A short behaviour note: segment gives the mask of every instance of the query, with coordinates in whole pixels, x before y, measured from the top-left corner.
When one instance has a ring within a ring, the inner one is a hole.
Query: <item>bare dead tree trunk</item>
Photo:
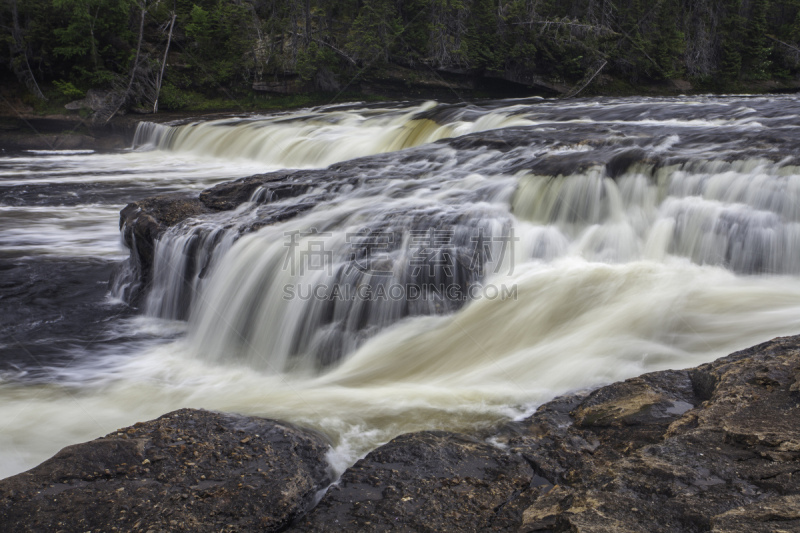
[[[13,43],[10,44],[12,55],[11,61],[13,70],[18,79],[26,86],[31,93],[41,100],[47,100],[40,89],[30,66],[27,55],[27,50],[22,35],[22,31],[19,25],[19,20],[16,0],[12,0],[11,4],[13,24],[12,33]]]
[[[252,17],[252,21],[255,32],[255,39],[252,39],[253,43],[254,70],[253,79],[253,86],[262,82],[265,68],[271,60],[274,46],[272,32],[270,28],[269,40],[266,39],[262,30],[262,24],[254,6],[252,4],[249,6]]]
[[[569,31],[574,31],[586,34],[591,34],[597,36],[612,36],[616,33],[610,28],[605,26],[593,24],[583,24],[566,18],[559,20],[534,20],[514,23],[514,25],[538,25],[542,26],[542,31],[548,31],[550,27],[565,28]]]
[[[457,66],[464,67],[464,59],[462,53],[461,41],[467,29],[467,19],[469,12],[467,8],[463,6],[454,7],[443,1],[436,1],[431,4],[430,19],[430,39],[429,60],[436,68]]]
[[[305,5],[305,27],[306,45],[308,45],[311,39],[311,11],[310,0],[306,0]]]
[[[131,75],[126,92],[126,97],[129,95],[135,78],[136,72],[139,62],[140,55],[143,36],[144,24],[146,12],[146,6],[147,0],[142,0],[141,7],[140,25],[137,43],[136,53],[131,73]]]
[[[94,30],[99,13],[100,7],[98,6],[95,13],[90,26],[91,48],[91,52],[94,68],[98,69],[99,65],[99,61],[98,56],[96,38],[95,40]]]
[[[291,18],[292,16],[292,27],[291,50],[291,66],[293,70],[296,66],[297,60],[297,55],[299,47],[298,44],[298,20],[297,10],[295,5],[293,4]]]
[[[114,100],[107,116],[103,122],[106,123],[113,117],[126,102],[131,92],[135,78],[139,62],[140,55],[143,36],[147,0],[142,0],[140,7],[141,12],[139,33],[138,38],[136,52],[133,65],[131,69],[131,75],[127,87],[123,93],[117,96]]]
[[[773,41],[783,45],[788,48],[796,52],[800,52],[800,48],[798,48],[798,47],[780,40],[769,35],[766,35],[767,38]]]
[[[564,96],[564,98],[569,98],[577,96],[581,92],[586,88],[603,69],[607,64],[607,60],[603,60],[601,65],[594,72],[588,79],[584,78],[586,81],[577,85]]]
[[[158,108],[158,100],[163,80],[163,76],[165,68],[171,41],[174,25],[177,15],[173,12],[172,18],[170,24],[168,38],[160,71],[156,83],[153,112],[157,114]]]

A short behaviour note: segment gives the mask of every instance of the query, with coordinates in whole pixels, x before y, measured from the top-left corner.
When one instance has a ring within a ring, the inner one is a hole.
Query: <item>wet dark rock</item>
[[[630,168],[636,164],[649,164],[654,165],[657,163],[647,151],[636,148],[623,151],[613,156],[606,164],[606,172],[609,177],[616,178],[627,172]]]
[[[356,186],[361,173],[368,171],[381,172],[381,178],[389,177],[386,170],[388,155],[380,155],[331,166],[327,169],[283,171],[257,175],[219,184],[203,191],[198,196],[184,193],[161,195],[130,203],[121,211],[120,224],[124,242],[131,252],[129,261],[120,267],[110,281],[112,287],[126,287],[121,296],[130,304],[137,305],[151,284],[156,241],[170,228],[177,226],[191,218],[233,210],[250,201],[259,209],[257,215],[238,227],[239,234],[256,231],[262,227],[293,218],[332,198],[344,188]],[[410,177],[401,170],[394,170],[397,177]],[[320,189],[320,194],[307,195],[313,189]],[[281,201],[295,198],[299,200],[289,203]]]
[[[505,427],[503,439],[529,462],[537,474],[554,486],[546,493],[537,487],[534,502],[522,513],[520,531],[780,531],[794,531],[800,529],[800,423],[800,336],[776,339],[688,371],[660,371],[598,389],[589,395],[564,397],[545,404],[528,420]]]
[[[249,201],[262,205],[258,217],[239,228],[240,233],[248,233],[274,223],[293,218],[299,214],[312,208],[327,197],[322,195],[318,198],[307,198],[291,205],[284,204],[272,205],[282,200],[302,195],[312,187],[312,180],[318,176],[310,172],[300,172],[296,175],[290,172],[278,172],[270,174],[257,175],[221,184],[203,191],[199,195],[183,193],[156,196],[128,204],[120,213],[120,226],[124,242],[130,251],[130,259],[118,269],[110,281],[111,288],[126,287],[116,291],[130,304],[137,305],[146,293],[152,281],[156,242],[168,230],[192,218],[232,210]]]
[[[222,531],[280,531],[311,506],[317,492],[329,483],[324,456],[329,447],[327,441],[317,434],[267,419],[218,414],[200,410],[183,409],[151,421],[124,428],[100,439],[68,447],[32,470],[0,481],[0,522],[4,531]]]
[[[485,530],[504,517],[503,508],[532,483],[533,473],[527,463],[519,457],[467,436],[444,432],[422,432],[400,436],[369,454],[345,472],[341,480],[330,488],[317,507],[295,526],[300,531],[382,531],[398,529],[408,531],[466,531]]]
[[[303,531],[355,530],[462,531],[639,531],[644,532],[731,531],[796,531],[800,529],[800,363],[800,336],[771,341],[691,370],[654,372],[584,394],[560,397],[544,405],[529,419],[503,427],[494,439],[509,446],[507,452],[453,433],[421,433],[402,436],[366,456],[347,472],[309,515],[296,525]]]
[[[296,197],[306,193],[313,185],[308,172],[300,171],[290,171],[253,176],[229,182],[223,183],[201,192],[199,199],[208,208],[221,211],[234,209],[243,203],[251,200],[258,189],[260,198],[254,199],[263,203]]]
[[[188,218],[213,212],[194,197],[183,193],[152,197],[128,204],[121,212],[120,225],[123,241],[131,252],[129,262],[115,274],[111,281],[112,286],[126,284],[129,288],[126,297],[131,303],[135,303],[151,283],[156,241],[168,228]],[[128,278],[124,282],[118,279],[123,276]]]
[[[462,531],[639,531],[643,532],[734,531],[795,531],[800,529],[800,423],[800,336],[771,341],[691,370],[654,372],[584,394],[562,397],[549,402],[523,422],[508,424],[494,438],[510,447],[507,452],[496,448],[490,451],[466,437],[442,433],[423,433],[402,436],[368,455],[347,472],[309,515],[295,525],[299,531],[353,530]],[[524,458],[533,472],[516,463],[515,455]],[[475,464],[488,465],[488,469],[474,472]]]
[[[473,72],[461,68],[421,69],[417,65],[401,61],[383,67],[379,73],[367,73],[356,83],[363,94],[374,94],[406,100],[410,98],[451,100],[457,95],[458,100],[479,98],[488,93],[498,97],[520,97],[533,95],[554,96],[566,92],[559,83],[552,83],[541,76],[531,76],[521,77],[512,72],[484,73],[477,75]],[[349,79],[337,79],[338,84],[349,82]],[[318,89],[323,86],[315,79]]]
[[[739,133],[735,136],[708,133],[707,128],[661,127],[655,130],[651,127],[628,124],[574,124],[568,129],[545,121],[539,126],[520,126],[480,132],[392,153],[378,154],[335,164],[325,169],[287,170],[252,176],[220,184],[204,191],[197,198],[181,195],[156,197],[131,204],[122,211],[122,222],[126,242],[132,250],[132,260],[126,272],[137,281],[125,281],[132,289],[128,301],[135,304],[150,282],[154,242],[163,232],[191,217],[235,210],[248,201],[258,205],[258,213],[238,228],[240,234],[255,231],[265,226],[290,219],[349,190],[364,186],[373,180],[402,180],[405,184],[404,191],[413,190],[416,180],[453,163],[454,156],[458,166],[479,154],[500,173],[508,175],[524,172],[548,176],[567,176],[594,168],[604,168],[608,177],[617,178],[638,164],[642,173],[653,175],[656,169],[664,165],[679,165],[686,162],[685,153],[711,141],[715,151],[708,153],[708,159],[729,160],[766,157],[770,154],[798,154],[796,139],[759,131]],[[450,106],[422,112],[418,118],[429,120],[433,118],[445,119],[450,114],[463,111],[462,107]],[[14,191],[13,203],[43,191]],[[563,116],[558,119],[586,119],[577,109],[575,117]],[[656,146],[661,146],[658,157],[653,155]],[[536,119],[536,110],[529,110],[530,117]],[[703,154],[696,153],[694,157],[702,162]],[[476,193],[475,202],[486,200]],[[444,146],[455,150],[441,150]]]

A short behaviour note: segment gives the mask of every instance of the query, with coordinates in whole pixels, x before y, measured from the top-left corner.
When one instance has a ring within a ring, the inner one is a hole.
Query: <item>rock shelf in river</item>
[[[402,435],[373,451],[344,472],[312,510],[318,491],[329,485],[326,440],[318,434],[271,420],[185,409],[114,432],[106,437],[69,447],[33,469],[0,482],[0,524],[12,531],[175,531],[261,530],[336,531],[434,530],[441,531],[797,531],[800,524],[800,340],[800,336],[776,339],[692,369],[655,372],[582,394],[560,397],[541,406],[533,416],[477,436],[436,431]]]

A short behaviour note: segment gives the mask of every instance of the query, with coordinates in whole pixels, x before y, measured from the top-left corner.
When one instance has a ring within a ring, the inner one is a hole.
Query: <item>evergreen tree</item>
[[[767,20],[767,15],[770,5],[770,0],[753,0],[747,26],[746,38],[743,50],[743,61],[746,77],[750,79],[761,80],[769,78],[769,74],[771,46],[767,38],[768,29]]]
[[[629,0],[627,9],[625,9],[621,27],[621,33],[626,41],[619,46],[620,53],[624,53],[624,57],[617,60],[623,70],[631,70],[635,79],[640,74],[650,74],[654,67],[647,55],[647,43],[641,32],[640,21],[644,13],[640,0]]]
[[[127,69],[134,39],[134,33],[130,28],[130,23],[138,6],[134,0],[53,0],[53,7],[67,24],[54,28],[55,44],[52,50],[54,55],[72,65],[72,79],[83,85],[103,84],[112,81],[114,72],[121,72]]]
[[[739,80],[741,74],[742,64],[742,44],[744,36],[744,23],[739,13],[741,6],[741,0],[725,0],[724,4],[725,10],[725,17],[722,25],[721,38],[721,59],[719,67],[719,73],[721,81],[730,83]]]
[[[391,49],[402,30],[397,9],[393,0],[364,0],[347,38],[347,48],[363,65],[370,65],[376,62],[383,63],[388,62]]]
[[[473,0],[469,12],[469,22],[465,39],[467,47],[467,55],[469,66],[474,69],[496,69],[502,64],[504,55],[498,35],[497,5],[494,0]]]
[[[31,94],[76,98],[88,88],[119,88],[121,82],[134,86],[135,94],[143,94],[153,72],[159,72],[166,46],[166,29],[174,11],[177,17],[167,60],[177,67],[165,69],[166,108],[182,94],[248,95],[256,79],[268,87],[270,79],[298,77],[329,88],[364,71],[380,77],[389,71],[381,69],[389,63],[417,69],[429,77],[436,68],[482,76],[493,70],[523,84],[537,77],[553,84],[573,85],[602,66],[604,75],[634,83],[688,76],[703,84],[712,74],[722,90],[734,90],[738,82],[768,79],[795,79],[800,73],[800,0],[7,0],[0,3],[1,48],[6,54],[0,74],[6,84],[36,85]],[[142,25],[141,7],[146,2],[147,13]],[[140,27],[144,38],[139,48]]]
[[[681,20],[680,5],[674,0],[666,0],[661,5],[657,19],[657,27],[655,31],[655,37],[652,41],[655,49],[652,56],[657,63],[659,68],[658,77],[667,79],[682,75],[681,56],[685,49],[685,36],[680,30]]]

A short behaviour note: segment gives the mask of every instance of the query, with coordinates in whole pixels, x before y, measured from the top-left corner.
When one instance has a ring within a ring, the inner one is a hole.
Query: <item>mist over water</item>
[[[31,153],[0,159],[0,265],[10,277],[0,290],[3,324],[12,332],[0,339],[0,476],[32,467],[60,448],[181,407],[198,407],[278,418],[323,430],[333,441],[332,465],[340,470],[374,447],[405,431],[436,428],[473,431],[525,414],[554,396],[661,369],[693,366],[776,336],[797,333],[800,322],[800,172],[798,161],[800,104],[787,96],[659,99],[515,100],[472,105],[333,106],[274,116],[249,116],[171,126],[142,123],[131,151],[119,154]],[[117,212],[125,203],[163,192],[201,190],[221,181],[285,168],[305,168],[287,180],[307,184],[291,197],[277,197],[265,187],[236,209],[182,222],[163,234],[156,246],[153,284],[139,309],[131,309],[117,298],[121,287],[105,287],[111,271],[126,253],[119,241]],[[262,226],[276,211],[306,205],[294,218]]]

